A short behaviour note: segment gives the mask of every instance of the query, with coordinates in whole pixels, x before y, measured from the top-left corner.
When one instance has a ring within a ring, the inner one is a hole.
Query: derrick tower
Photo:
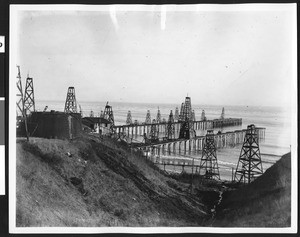
[[[220,179],[218,164],[217,158],[216,149],[213,130],[208,130],[204,141],[204,146],[202,151],[202,155],[200,163],[200,173],[202,169],[204,171],[204,175],[206,179],[212,179],[217,178],[215,179]]]
[[[26,114],[35,111],[35,106],[34,91],[33,82],[33,78],[30,78],[28,74],[26,81],[25,93],[24,98],[24,111]]]
[[[242,148],[240,154],[239,159],[236,170],[234,180],[239,182],[243,181],[245,183],[249,183],[262,174],[263,174],[263,170],[260,152],[258,140],[258,134],[254,124],[252,124],[247,126],[247,129]]]
[[[150,133],[150,137],[151,141],[157,141],[158,139],[158,132],[157,128],[156,121],[154,118],[151,125]]]
[[[126,124],[128,125],[132,124],[132,120],[131,111],[128,111],[127,115]]]
[[[151,119],[150,110],[147,110],[146,119],[145,120],[145,124],[151,124]]]
[[[179,111],[177,106],[175,112],[175,118],[174,116],[175,121],[178,121],[179,119]]]
[[[185,121],[181,121],[181,125],[179,134],[179,138],[190,139],[190,122],[186,117],[186,120]]]
[[[161,115],[159,107],[158,110],[156,119],[156,123],[161,123]]]
[[[223,106],[222,111],[220,118],[220,119],[224,120],[225,116],[225,110]]]
[[[17,109],[17,116],[21,116],[23,117],[24,115],[24,105],[23,94],[21,78],[20,70],[20,66],[17,65],[18,71],[17,79],[18,78],[16,85],[17,85],[17,102],[16,101]],[[19,114],[20,112],[20,115]]]
[[[203,110],[202,109],[201,117],[201,121],[206,121],[205,111]]]
[[[112,106],[108,105],[108,101],[107,103],[104,110],[103,117],[103,118],[108,120],[111,124],[110,129],[112,132],[114,129],[114,117],[113,113]]]
[[[66,99],[64,112],[67,113],[77,113],[77,104],[75,94],[75,88],[73,87],[69,87],[68,90]]]
[[[190,97],[186,97],[185,102],[184,104],[183,102],[183,108],[181,116],[183,121],[187,118],[190,120],[192,119],[192,115],[191,117],[192,113],[191,103],[191,99]]]
[[[191,133],[192,135],[194,131],[193,128],[192,114],[191,101],[190,97],[186,97],[185,102],[186,103],[182,103],[180,115],[180,119],[181,125],[180,129],[179,138],[190,139]]]
[[[185,120],[183,115],[184,113],[184,109],[185,105],[183,102],[181,105],[179,117],[178,121],[184,121]]]
[[[192,109],[191,115],[191,119],[192,121],[196,121],[195,115],[195,111],[193,110]]]
[[[175,139],[175,127],[173,114],[171,109],[167,125],[166,134],[167,140],[168,138],[170,140]]]

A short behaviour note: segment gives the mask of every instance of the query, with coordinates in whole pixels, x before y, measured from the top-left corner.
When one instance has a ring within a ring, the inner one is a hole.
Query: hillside
[[[183,183],[168,177],[160,171],[150,162],[138,154],[132,153],[124,146],[109,139],[101,140],[96,137],[87,136],[71,141],[54,139],[32,138],[28,143],[24,140],[18,138],[17,147],[17,226],[138,226],[201,226],[204,220],[208,215],[208,208],[202,203],[201,198],[192,197],[188,192],[189,184]]]
[[[124,145],[108,138],[102,139],[92,136],[85,135],[72,141],[54,139],[32,138],[27,142],[23,139],[17,139],[17,226],[65,226],[69,227],[82,226],[122,226],[141,227],[164,226],[204,226],[227,227],[283,227],[290,226],[291,200],[291,160],[290,153],[284,156],[260,177],[252,183],[237,189],[232,188],[230,184],[213,181],[206,181],[194,175],[193,194],[190,193],[190,185],[191,175],[187,174],[179,175],[168,175],[158,169],[152,162],[147,160],[139,154],[131,151]],[[219,199],[221,204],[212,212]],[[224,191],[221,200],[219,194],[220,190]]]
[[[213,226],[224,227],[287,227],[291,225],[291,154],[289,153],[285,155],[271,167],[261,176],[253,182],[237,190],[225,192],[221,203],[217,210],[217,216]]]

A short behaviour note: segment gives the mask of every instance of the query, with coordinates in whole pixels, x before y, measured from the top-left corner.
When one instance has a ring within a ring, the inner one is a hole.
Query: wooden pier
[[[152,156],[169,155],[186,155],[195,154],[202,150],[204,144],[205,136],[197,136],[190,139],[179,139],[163,141],[158,141],[155,143],[148,144],[142,143],[132,143],[131,146],[133,149],[137,149],[148,153],[149,151]],[[231,132],[221,133],[214,134],[214,138],[216,146],[216,148],[220,148],[233,147],[239,144],[243,143],[244,139],[247,129],[240,130],[236,130]],[[265,136],[265,128],[256,128],[258,135],[259,141],[264,140]]]
[[[168,123],[166,122],[167,123],[145,124],[146,123],[140,124],[136,124],[122,125],[114,126],[116,133],[118,134],[122,133],[129,137],[130,136],[136,136],[140,135],[149,134],[151,129],[151,126],[155,125],[156,127],[156,131],[159,131],[159,133],[165,133],[167,128]],[[242,125],[242,119],[240,118],[227,118],[225,119],[218,119],[202,121],[196,121],[192,122],[193,124],[193,129],[196,130],[205,130],[225,127],[232,126],[238,126]],[[174,122],[175,132],[176,134],[179,133],[181,123],[179,122]]]

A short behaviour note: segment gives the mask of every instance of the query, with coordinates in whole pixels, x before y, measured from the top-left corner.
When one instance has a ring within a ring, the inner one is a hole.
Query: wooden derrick
[[[202,151],[202,155],[200,163],[200,175],[202,170],[205,173],[203,174],[206,179],[220,179],[218,164],[214,136],[213,130],[208,130],[204,141],[204,146]]]
[[[254,124],[250,124],[252,125],[248,125],[246,133],[244,138],[244,142],[241,150],[234,178],[235,181],[240,182],[249,183],[262,174],[263,174],[263,170],[260,152],[259,145],[258,130],[256,129]]]

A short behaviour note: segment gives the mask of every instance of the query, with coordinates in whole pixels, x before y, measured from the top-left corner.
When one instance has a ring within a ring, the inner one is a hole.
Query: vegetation
[[[188,191],[189,185],[170,178],[157,169],[154,165],[137,154],[133,154],[121,145],[107,139],[103,142],[97,138],[85,137],[71,141],[53,139],[31,138],[29,144],[25,141],[18,141],[17,146],[17,226],[200,226],[206,214],[207,210],[200,200],[191,196]]]
[[[224,183],[213,181],[205,181],[198,175],[193,175],[193,190],[191,194],[190,186],[191,175],[185,173],[181,175],[169,175],[157,168],[154,164],[137,153],[129,150],[126,145],[114,141],[108,138],[102,139],[88,135],[71,141],[54,139],[31,138],[29,142],[18,138],[17,145],[17,226],[65,226],[69,227],[82,226],[129,226],[133,227],[146,226],[231,226],[238,227],[255,226],[260,227],[271,226],[282,227],[290,225],[291,195],[290,154],[285,156],[254,182],[237,190],[229,188],[223,194],[221,205],[217,206],[216,212],[211,213],[220,198],[219,191],[224,191]]]
[[[226,192],[223,195],[223,200],[217,210],[217,217],[213,225],[223,227],[289,227],[291,223],[291,154],[289,153],[282,157],[279,161],[271,167],[261,176],[253,182],[239,189]]]

